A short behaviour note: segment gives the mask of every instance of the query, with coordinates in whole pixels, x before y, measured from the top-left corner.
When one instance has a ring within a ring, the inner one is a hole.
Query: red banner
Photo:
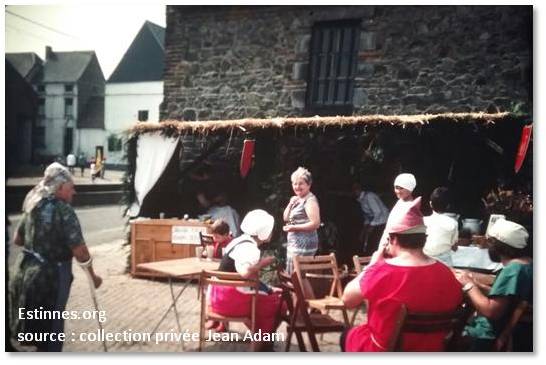
[[[240,174],[242,178],[246,177],[252,166],[253,156],[254,154],[255,140],[251,140],[245,139],[242,152],[240,163]]]
[[[515,169],[515,173],[518,173],[522,166],[525,159],[528,148],[530,141],[532,130],[532,123],[531,125],[527,125],[523,127],[520,143],[517,151],[514,169]]]

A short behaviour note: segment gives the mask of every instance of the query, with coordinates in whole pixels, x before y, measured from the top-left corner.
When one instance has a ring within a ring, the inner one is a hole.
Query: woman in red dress
[[[346,286],[342,299],[348,308],[354,308],[360,305],[364,300],[368,300],[368,320],[366,324],[351,328],[342,334],[340,343],[343,351],[352,352],[375,352],[386,351],[388,343],[394,329],[397,314],[402,304],[406,305],[409,311],[432,312],[441,312],[455,310],[462,301],[461,285],[448,267],[424,254],[423,249],[426,239],[425,228],[420,210],[420,196],[407,209],[399,211],[395,217],[391,217],[392,223],[388,229],[389,238],[386,245],[381,245],[374,254],[368,267]],[[445,332],[426,334],[404,334],[403,351],[440,351],[444,349],[443,341]]]
[[[250,212],[246,215],[241,224],[243,234],[230,242],[225,248],[219,270],[229,272],[237,272],[244,278],[258,278],[260,270],[274,262],[274,257],[261,257],[259,246],[271,240],[274,223],[274,218],[264,210],[257,209]],[[211,285],[210,290],[210,303],[214,312],[227,316],[247,316],[251,310],[252,290],[245,288]],[[278,315],[281,301],[280,292],[262,283],[256,303],[256,328],[263,333],[274,333],[278,325]],[[272,343],[259,342],[255,348],[258,351],[271,350]]]

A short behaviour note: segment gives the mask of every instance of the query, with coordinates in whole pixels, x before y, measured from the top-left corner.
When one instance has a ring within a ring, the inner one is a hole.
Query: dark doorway
[[[66,128],[65,132],[64,143],[64,156],[68,155],[68,154],[72,153],[73,147],[73,128]]]

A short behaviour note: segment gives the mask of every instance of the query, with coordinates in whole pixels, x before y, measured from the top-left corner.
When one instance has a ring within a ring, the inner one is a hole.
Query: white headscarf
[[[399,175],[398,175],[395,180],[394,182],[394,186],[399,186],[412,192],[415,189],[416,185],[416,180],[413,174],[407,173],[403,173]]]
[[[54,196],[61,185],[68,182],[72,182],[72,176],[68,169],[62,165],[56,162],[54,162],[47,167],[44,172],[44,176],[36,186],[27,194],[23,203],[23,212],[30,213],[39,202],[44,198]]]

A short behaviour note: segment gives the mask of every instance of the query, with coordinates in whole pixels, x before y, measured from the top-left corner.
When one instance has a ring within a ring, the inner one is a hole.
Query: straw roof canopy
[[[517,116],[511,113],[506,112],[502,113],[454,113],[411,115],[378,115],[344,116],[323,117],[287,118],[252,119],[252,118],[232,120],[188,121],[167,120],[160,123],[139,123],[127,131],[132,136],[145,133],[160,132],[172,135],[198,134],[203,135],[230,132],[237,128],[245,132],[250,132],[267,129],[280,131],[290,128],[311,128],[324,129],[332,127],[344,128],[343,127],[397,125],[403,128],[410,126],[422,126],[433,123],[442,122],[447,122],[488,125],[504,121],[513,120]]]

